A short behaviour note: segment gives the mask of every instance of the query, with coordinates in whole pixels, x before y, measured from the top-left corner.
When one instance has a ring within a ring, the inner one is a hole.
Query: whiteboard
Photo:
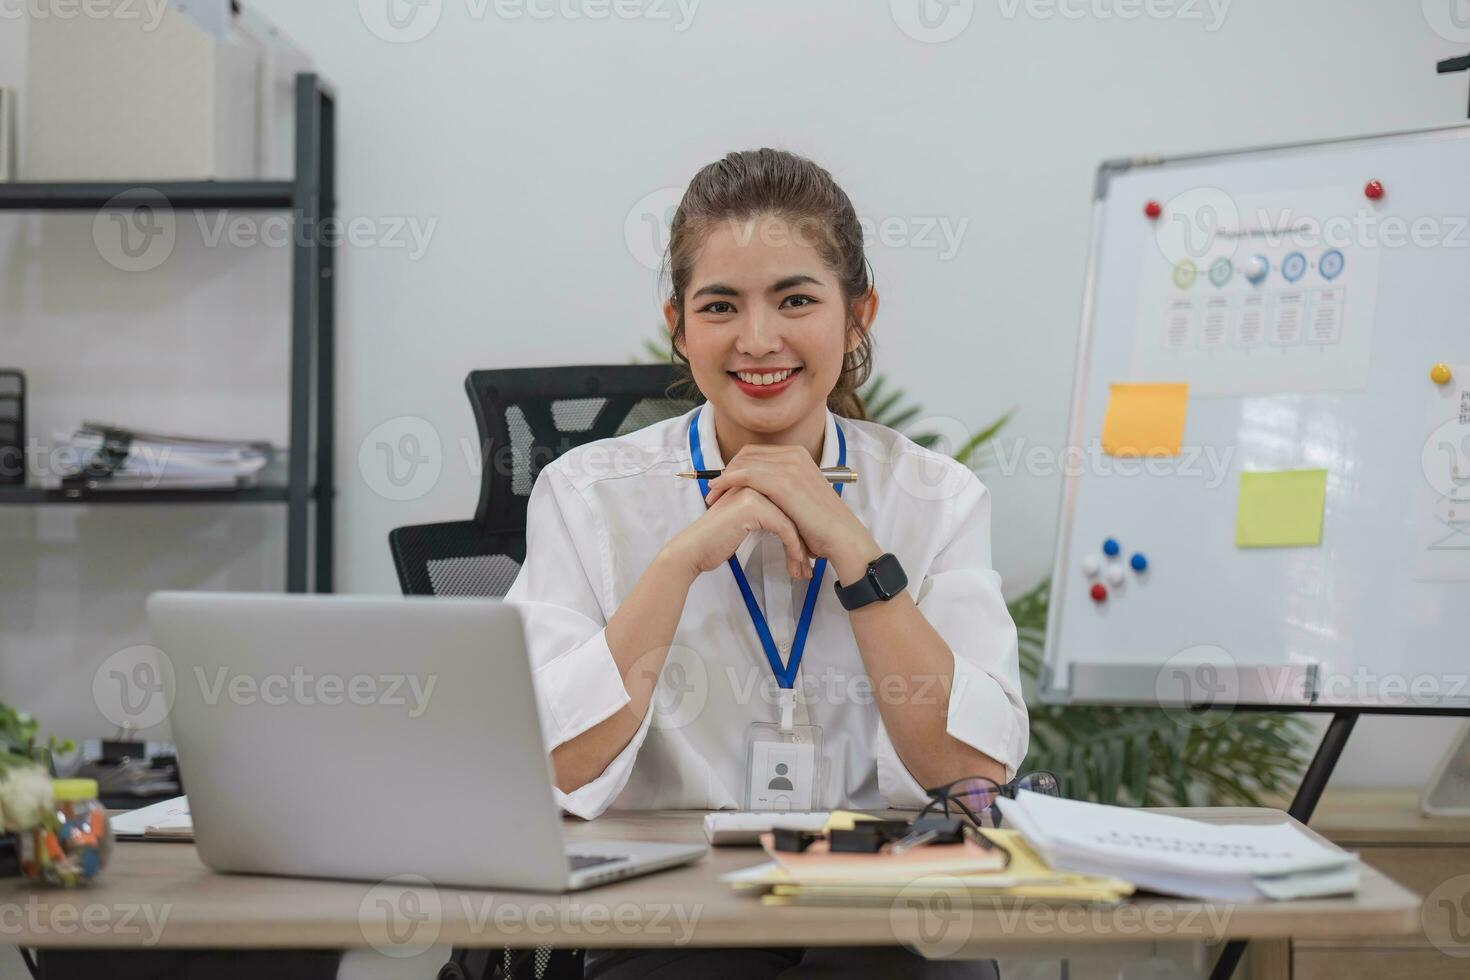
[[[1099,168],[1073,401],[1040,693],[1049,702],[1358,706],[1407,710],[1470,707],[1470,298],[1470,125],[1433,130],[1176,158],[1108,161]],[[1241,472],[1326,469],[1320,545],[1242,548],[1235,543]],[[1112,383],[1190,384],[1180,455],[1127,460],[1102,453],[1100,439]],[[1121,585],[1111,585],[1102,543],[1111,537],[1121,545]],[[1443,362],[1454,372],[1447,385],[1431,381],[1431,366]],[[1125,563],[1137,551],[1148,559],[1142,574]],[[1096,579],[1084,569],[1091,555],[1105,563]],[[1089,594],[1097,581],[1109,591],[1101,603]],[[1380,181],[1382,196],[1370,198],[1368,182]]]

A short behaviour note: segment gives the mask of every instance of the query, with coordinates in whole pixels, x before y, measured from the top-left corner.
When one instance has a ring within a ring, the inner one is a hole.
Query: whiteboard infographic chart
[[[1192,394],[1205,395],[1363,388],[1368,380],[1380,254],[1344,225],[1341,239],[1326,227],[1312,246],[1314,216],[1350,215],[1371,210],[1361,185],[1237,197],[1214,213],[1207,199],[1179,201],[1161,220],[1178,223],[1142,254],[1131,374],[1145,378],[1189,375]]]
[[[1099,171],[1041,694],[1053,701],[1186,704],[1223,703],[1418,709],[1470,707],[1470,179],[1470,126],[1180,158],[1108,162]]]

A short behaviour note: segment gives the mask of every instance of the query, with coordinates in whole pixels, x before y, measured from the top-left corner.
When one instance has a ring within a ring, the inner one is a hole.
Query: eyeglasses
[[[976,826],[999,827],[1003,819],[996,802],[1000,797],[1015,798],[1017,791],[1022,789],[1055,797],[1061,796],[1059,779],[1049,771],[1034,771],[1021,775],[1003,786],[984,776],[965,777],[944,786],[926,790],[932,799],[919,816],[923,816],[942,811],[946,817],[957,815],[968,819]],[[951,806],[959,813],[951,814]]]

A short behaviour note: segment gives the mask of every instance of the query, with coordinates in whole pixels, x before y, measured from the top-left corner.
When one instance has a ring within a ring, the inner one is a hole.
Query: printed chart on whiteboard
[[[1350,390],[1366,387],[1370,365],[1380,250],[1371,233],[1372,214],[1363,207],[1362,189],[1345,187],[1233,198],[1214,188],[1183,194],[1171,201],[1153,229],[1144,231],[1132,372],[1135,379],[1167,378],[1187,382],[1194,396]]]
[[[1446,581],[1470,581],[1470,363],[1451,367],[1452,382],[1430,393],[1429,433],[1424,446],[1422,461],[1425,479],[1421,486],[1414,521],[1417,531],[1415,579]]]

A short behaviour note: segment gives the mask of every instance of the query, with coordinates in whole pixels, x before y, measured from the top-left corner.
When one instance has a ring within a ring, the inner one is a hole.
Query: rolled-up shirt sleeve
[[[539,475],[528,502],[526,559],[504,601],[515,604],[522,618],[531,663],[543,738],[547,753],[620,711],[631,700],[604,635],[609,613],[602,597],[608,594],[609,560],[607,536],[587,501],[553,465]],[[647,734],[651,711],[635,736],[599,776],[570,793],[555,790],[557,803],[569,812],[589,820],[604,811],[629,780],[638,749]]]
[[[949,646],[955,660],[948,700],[947,733],[1002,764],[1010,781],[1025,758],[1029,742],[1028,717],[1020,680],[1017,632],[1001,592],[1001,579],[991,566],[990,529],[991,501],[988,489],[967,469],[957,479],[958,491],[952,499],[947,538],[913,595],[919,610]],[[896,806],[925,801],[926,795],[902,763],[881,724],[877,741],[878,771],[883,795]]]

